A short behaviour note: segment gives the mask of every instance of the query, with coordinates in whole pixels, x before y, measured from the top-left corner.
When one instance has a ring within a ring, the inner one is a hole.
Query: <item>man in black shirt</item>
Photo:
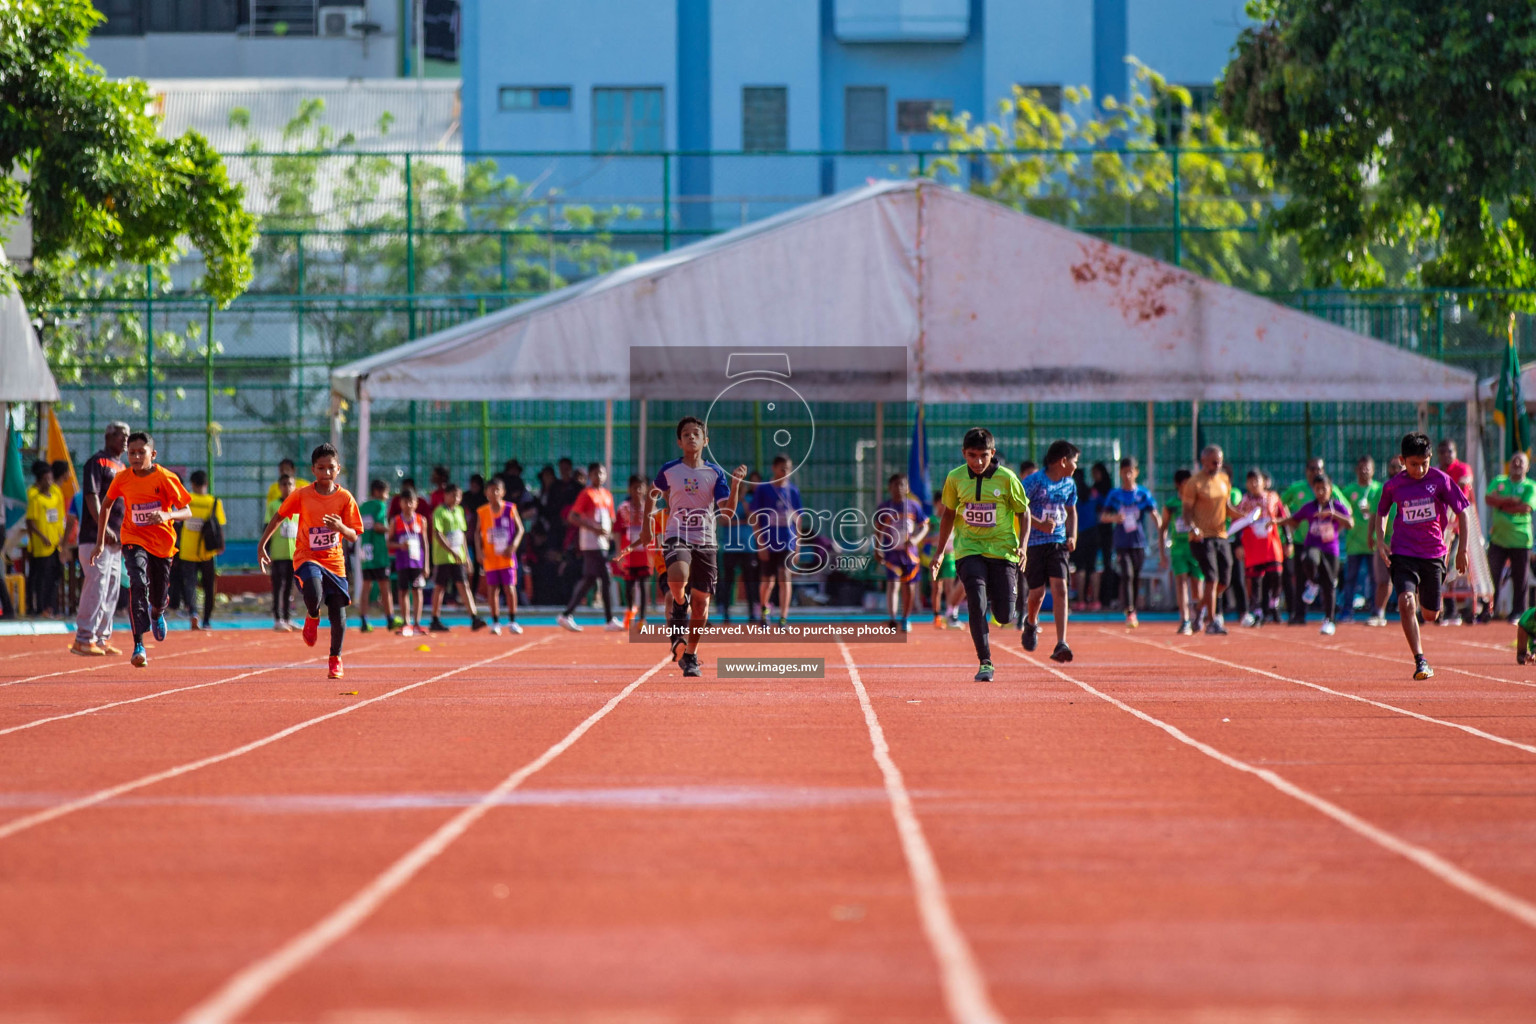
[[[125,422],[113,422],[106,429],[103,448],[85,462],[81,476],[81,511],[79,529],[79,559],[84,573],[77,614],[77,630],[71,652],[84,657],[122,654],[110,641],[122,575],[122,555],[119,536],[123,515],[122,502],[115,502],[110,509],[102,509],[101,500],[116,474],[125,468],[121,460],[130,430]],[[96,548],[99,518],[105,512],[108,518],[103,549],[93,565],[92,555]]]

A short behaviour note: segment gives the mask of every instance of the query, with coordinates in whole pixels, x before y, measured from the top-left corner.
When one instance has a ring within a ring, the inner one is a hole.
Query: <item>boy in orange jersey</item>
[[[522,634],[522,628],[516,621],[516,594],[517,550],[523,538],[524,527],[516,506],[504,501],[505,486],[500,476],[493,476],[483,485],[486,503],[476,508],[476,528],[473,533],[477,562],[483,567],[491,612],[491,634],[500,636],[499,611],[501,600],[506,599],[508,630],[514,634]]]
[[[269,569],[265,544],[286,516],[299,515],[294,555],[294,576],[307,611],[302,631],[305,643],[313,647],[317,641],[321,603],[325,604],[329,612],[330,636],[329,679],[344,678],[341,656],[350,591],[341,540],[356,541],[362,529],[361,513],[352,494],[335,483],[341,466],[336,448],[326,442],[313,449],[311,465],[314,483],[291,492],[267,526],[257,545],[262,571]]]
[[[143,644],[143,634],[150,630],[157,641],[165,640],[167,628],[164,615],[169,599],[169,584],[173,559],[177,550],[173,522],[189,519],[191,497],[176,474],[155,464],[156,452],[152,437],[143,431],[128,436],[127,453],[130,470],[116,474],[102,498],[96,546],[91,555],[92,566],[103,549],[106,528],[114,503],[120,499],[125,505],[120,535],[125,569],[130,585],[129,609],[134,641],[132,664],[136,667],[146,667],[148,659]]]

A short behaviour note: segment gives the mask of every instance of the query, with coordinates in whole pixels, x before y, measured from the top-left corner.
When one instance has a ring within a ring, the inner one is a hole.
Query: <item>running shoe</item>
[[[1331,620],[1325,620],[1320,629],[1320,633],[1325,636],[1331,636],[1335,635],[1336,631],[1335,623]]]
[[[582,631],[582,627],[568,614],[562,613],[557,616],[557,624],[562,628],[572,632],[578,632]]]
[[[1414,680],[1426,680],[1434,676],[1434,671],[1424,656],[1421,655],[1416,657],[1416,664],[1413,676]]]
[[[360,620],[359,632],[364,633],[370,633],[374,630],[372,626],[365,618]]]
[[[1377,612],[1368,617],[1364,624],[1368,627],[1385,627],[1387,624],[1387,619],[1385,614],[1381,612]]]
[[[911,633],[911,625],[910,621],[906,619],[902,619],[900,622],[900,632],[905,633]]]
[[[433,616],[429,624],[429,631],[433,633],[445,633],[450,631],[450,627],[443,623],[438,616]]]
[[[100,647],[88,641],[82,641],[76,640],[69,649],[71,653],[82,656],[87,656],[92,657],[105,655],[106,651]]]
[[[606,632],[622,632],[626,631],[626,627],[623,622],[616,618],[610,618],[607,622],[604,628]]]
[[[1023,625],[1022,634],[1022,645],[1024,650],[1032,652],[1036,650],[1038,645],[1038,624],[1030,621],[1026,619]]]
[[[635,614],[635,610],[633,608],[626,610],[623,620],[623,629],[628,632],[634,620]]]
[[[148,660],[147,654],[142,643],[136,643],[131,658],[131,664],[135,667],[146,667]]]
[[[522,626],[514,621],[508,623],[507,628],[508,632],[515,635],[521,635],[524,631]]]
[[[502,627],[498,624],[492,624],[490,627],[490,633],[494,636],[499,636],[503,635]]]
[[[118,656],[122,654],[122,651],[107,641],[101,641],[96,645],[101,648],[106,655],[113,656]]]
[[[472,632],[478,631],[487,628],[488,624],[485,620],[477,615],[472,618],[471,625]]]
[[[398,636],[407,638],[415,635],[415,631],[408,625],[402,625],[397,632]]]
[[[1192,623],[1188,620],[1181,620],[1177,630],[1177,635],[1192,635],[1194,631]]]
[[[1139,620],[1136,612],[1133,610],[1127,613],[1126,620],[1126,628],[1131,629],[1135,629],[1139,628]]]
[[[1320,591],[1319,585],[1314,582],[1308,582],[1304,587],[1301,600],[1303,604],[1310,605],[1315,601]]]
[[[1057,643],[1050,657],[1052,660],[1063,664],[1072,662],[1074,656],[1072,651],[1068,645],[1064,641]]]
[[[403,618],[396,616],[390,620],[389,628],[392,630],[397,632],[405,627],[405,622]]]
[[[318,631],[320,621],[318,617],[306,617],[304,623],[302,630],[302,637],[307,646],[314,647],[317,641]]]
[[[167,625],[163,611],[157,615],[152,624],[152,634],[157,642],[163,642],[167,634]]]
[[[1258,615],[1251,611],[1244,615],[1240,621],[1241,625],[1245,628],[1256,628],[1260,623],[1260,619]]]
[[[684,653],[679,660],[682,671],[683,677],[702,677],[702,669],[698,657],[694,654],[688,653]]]
[[[329,659],[328,679],[341,679],[345,676],[341,657],[332,655]]]
[[[1206,626],[1204,631],[1206,635],[1221,636],[1229,635],[1221,619],[1218,617],[1211,620]]]
[[[974,677],[974,681],[981,682],[991,682],[994,678],[994,665],[989,661],[982,661]]]
[[[1532,656],[1524,649],[1519,649],[1517,652],[1517,664],[1522,666],[1528,664]]]
[[[280,620],[274,620],[273,631],[285,633],[291,631],[291,626],[287,623]]]
[[[782,632],[787,630],[789,622],[787,615],[780,618],[777,623],[777,629]]]
[[[947,625],[946,621],[943,615],[935,615],[933,621],[934,628],[941,630],[945,629]]]
[[[197,631],[201,628],[198,616],[194,614],[189,617],[189,629],[192,631]]]

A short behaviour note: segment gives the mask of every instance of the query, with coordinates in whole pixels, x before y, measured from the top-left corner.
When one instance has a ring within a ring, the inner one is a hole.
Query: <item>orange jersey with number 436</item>
[[[343,578],[347,576],[341,536],[338,530],[324,523],[324,517],[333,514],[339,516],[344,524],[355,531],[362,531],[362,522],[358,506],[352,494],[340,486],[329,494],[319,494],[311,484],[294,491],[284,500],[277,513],[281,519],[298,513],[298,529],[293,560],[295,569],[307,562],[314,562]]]

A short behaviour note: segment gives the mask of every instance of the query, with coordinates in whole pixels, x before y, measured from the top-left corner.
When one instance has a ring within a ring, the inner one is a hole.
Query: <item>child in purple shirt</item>
[[[1304,607],[1321,594],[1323,601],[1324,621],[1320,630],[1323,635],[1335,635],[1336,590],[1339,568],[1339,540],[1342,533],[1353,526],[1354,521],[1348,504],[1333,497],[1333,485],[1325,473],[1319,473],[1310,480],[1314,499],[1301,506],[1287,521],[1288,526],[1308,525],[1300,567],[1306,584],[1303,596],[1303,607],[1296,621],[1304,621]]]
[[[1385,483],[1372,523],[1372,540],[1380,551],[1385,515],[1396,505],[1390,549],[1384,556],[1399,596],[1399,610],[1404,633],[1415,659],[1415,680],[1429,679],[1434,673],[1423,654],[1418,617],[1420,609],[1426,621],[1434,621],[1440,616],[1442,584],[1448,547],[1444,530],[1451,514],[1457,515],[1461,537],[1470,536],[1467,496],[1446,473],[1430,466],[1431,442],[1424,433],[1410,433],[1402,439],[1401,451],[1406,469]],[[1468,552],[1465,545],[1458,545],[1455,569],[1464,576],[1468,570]]]

